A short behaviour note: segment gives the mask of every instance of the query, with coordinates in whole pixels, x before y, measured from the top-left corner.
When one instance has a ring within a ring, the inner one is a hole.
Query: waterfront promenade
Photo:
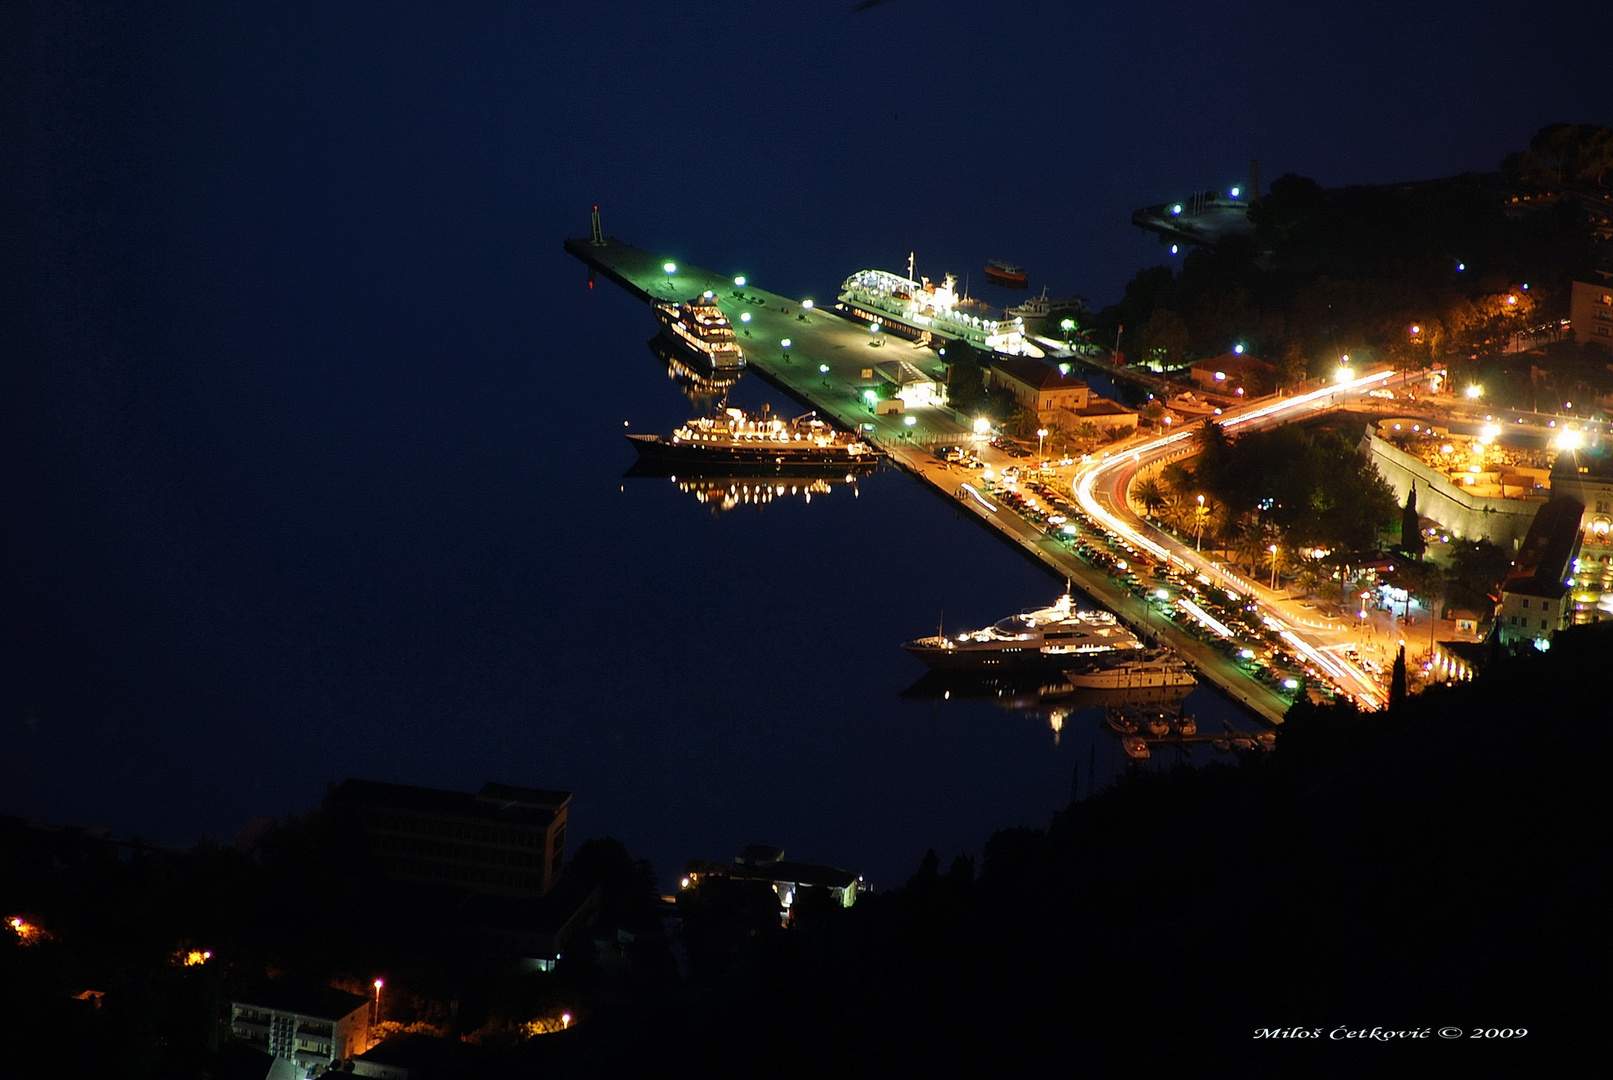
[[[613,240],[569,239],[564,248],[588,266],[649,303],[685,300],[710,289],[738,331],[749,369],[847,429],[860,429],[889,455],[891,461],[1122,619],[1142,636],[1171,646],[1195,666],[1202,677],[1267,723],[1280,723],[1288,702],[1222,653],[1161,616],[1154,606],[1081,559],[1066,544],[992,497],[975,498],[965,486],[976,477],[938,460],[929,449],[942,444],[975,444],[988,465],[997,469],[1013,463],[976,438],[970,421],[941,406],[913,407],[904,414],[877,416],[864,397],[877,363],[901,358],[927,371],[938,368],[935,352],[889,334],[873,334],[862,324],[825,310],[834,300],[827,296],[808,311],[800,299],[781,296],[751,285],[737,286],[733,277],[684,264],[675,256],[647,252]],[[1139,435],[1083,467],[1065,468],[1051,481],[1065,493],[1099,469],[1112,481],[1120,472],[1103,467],[1106,462],[1116,465],[1160,441]],[[1214,572],[1197,554],[1172,543],[1176,563]],[[1123,478],[1103,499],[1106,517],[1124,497]],[[1129,514],[1111,530],[1135,542],[1136,519]],[[1306,639],[1305,653],[1331,661],[1327,646]],[[1250,422],[1276,422],[1281,410],[1250,417]]]

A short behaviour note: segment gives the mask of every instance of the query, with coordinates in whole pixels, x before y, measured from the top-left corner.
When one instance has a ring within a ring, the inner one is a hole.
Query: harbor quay
[[[963,472],[933,455],[931,447],[949,444],[973,446],[989,468],[1000,469],[1015,463],[976,434],[972,422],[942,405],[910,405],[901,413],[879,414],[867,394],[877,384],[876,365],[901,360],[940,380],[945,363],[928,347],[868,327],[821,305],[772,293],[749,283],[604,237],[566,239],[563,248],[590,268],[649,304],[679,302],[711,291],[736,330],[748,368],[820,415],[873,441],[894,463],[1044,567],[1113,613],[1142,637],[1172,647],[1197,668],[1200,676],[1261,720],[1279,724],[1289,703],[1224,655],[1183,630],[1118,581],[1078,557],[1069,546],[982,489],[975,473]],[[1068,492],[1071,480],[1067,469],[1053,481]]]

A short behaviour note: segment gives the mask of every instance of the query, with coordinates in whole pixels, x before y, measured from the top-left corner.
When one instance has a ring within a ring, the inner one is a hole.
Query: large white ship
[[[914,279],[883,270],[866,269],[846,278],[837,308],[845,314],[925,344],[935,339],[960,339],[985,350],[1009,354],[1041,356],[1043,352],[1025,340],[1023,317],[996,318],[993,310],[958,296],[955,276],[947,275],[939,286],[928,278]]]
[[[1187,686],[1195,685],[1196,680],[1187,663],[1166,648],[1111,655],[1082,668],[1064,670],[1065,677],[1073,687],[1083,688],[1134,689]]]
[[[745,366],[745,360],[730,322],[720,310],[713,291],[706,291],[702,295],[680,303],[662,303],[654,305],[655,314],[670,337],[707,368],[717,372],[737,370]]]
[[[1142,649],[1142,642],[1109,612],[1078,609],[1068,592],[1051,606],[1007,617],[986,628],[949,637],[941,634],[904,643],[904,649],[937,670],[1000,671],[1010,669],[1063,669],[1107,655]]]

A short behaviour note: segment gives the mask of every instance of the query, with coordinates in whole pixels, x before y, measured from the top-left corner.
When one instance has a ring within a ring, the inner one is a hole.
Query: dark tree
[[[1421,561],[1427,544],[1422,534],[1417,506],[1417,494],[1414,482],[1408,493],[1406,502],[1402,510],[1400,547],[1403,551]]]
[[[1405,648],[1402,644],[1398,650],[1396,658],[1393,664],[1388,699],[1388,707],[1391,712],[1398,711],[1405,702],[1407,697],[1407,672],[1405,652]]]

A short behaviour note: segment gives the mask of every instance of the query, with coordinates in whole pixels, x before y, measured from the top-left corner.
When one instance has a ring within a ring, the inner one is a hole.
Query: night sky
[[[573,836],[616,834],[668,876],[686,856],[720,857],[758,840],[894,882],[930,847],[972,851],[1000,825],[1038,823],[1065,798],[1087,740],[1055,757],[1045,728],[986,706],[940,709],[896,700],[920,670],[895,646],[932,628],[942,607],[953,630],[1052,599],[1059,586],[898,474],[813,502],[717,517],[666,485],[620,479],[632,459],[621,430],[666,430],[690,409],[648,354],[649,313],[560,251],[598,202],[611,235],[785,294],[824,298],[860,267],[968,272],[997,257],[1029,266],[1033,284],[1110,303],[1134,271],[1170,257],[1128,221],[1132,209],[1193,191],[1298,171],[1330,186],[1489,170],[1546,122],[1608,122],[1613,9],[1598,3],[1197,4],[851,3],[7,4],[0,13],[0,267],[0,463],[6,541],[0,555],[0,812],[180,842],[231,837],[249,816],[303,812],[344,775],[474,790],[485,780],[576,790]],[[744,402],[778,401],[750,380]]]

